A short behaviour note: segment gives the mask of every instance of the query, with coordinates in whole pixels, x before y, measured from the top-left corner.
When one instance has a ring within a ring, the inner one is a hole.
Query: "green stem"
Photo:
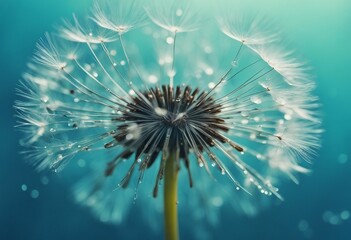
[[[164,210],[165,232],[165,240],[179,240],[178,224],[177,203],[177,198],[178,176],[178,165],[179,151],[172,151],[170,154],[168,159],[166,160],[164,186]]]

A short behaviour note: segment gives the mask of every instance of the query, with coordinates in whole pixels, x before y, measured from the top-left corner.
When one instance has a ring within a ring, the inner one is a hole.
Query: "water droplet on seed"
[[[214,88],[216,84],[214,82],[210,82],[208,85],[209,88],[212,89]]]
[[[231,62],[231,64],[233,67],[237,67],[238,65],[238,61],[235,60]]]
[[[169,44],[173,44],[174,43],[174,39],[171,37],[167,37],[166,41],[168,45]]]

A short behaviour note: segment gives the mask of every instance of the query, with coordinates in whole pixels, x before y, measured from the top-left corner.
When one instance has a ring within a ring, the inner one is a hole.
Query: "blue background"
[[[312,176],[301,176],[301,185],[286,184],[284,196],[286,200],[279,206],[272,207],[253,218],[225,213],[219,226],[214,229],[212,235],[225,239],[351,239],[351,219],[341,220],[335,224],[326,217],[330,211],[335,217],[344,211],[351,212],[351,76],[351,3],[347,0],[338,0],[282,1],[276,0],[260,1],[256,0],[249,3],[269,17],[278,20],[284,31],[285,37],[291,39],[292,44],[313,66],[318,85],[317,92],[323,105],[323,126],[326,131],[323,136],[323,147],[314,163]],[[72,12],[83,13],[88,11],[91,1],[75,0],[50,1],[46,0],[1,0],[0,11],[0,105],[1,109],[0,122],[0,239],[9,240],[28,239],[42,240],[53,239],[154,239],[163,236],[149,230],[146,224],[138,220],[138,212],[134,210],[128,219],[120,226],[107,225],[99,222],[86,210],[73,203],[69,187],[57,176],[51,173],[36,173],[31,166],[26,164],[18,153],[19,149],[18,142],[20,135],[14,128],[15,122],[13,104],[15,100],[15,88],[38,39],[63,17],[71,16]],[[183,238],[190,237],[191,223],[182,221],[181,226]],[[39,189],[39,197],[34,199],[31,195],[33,189]],[[43,175],[50,180],[48,185],[42,185]],[[23,183],[27,185],[28,191],[20,190]]]

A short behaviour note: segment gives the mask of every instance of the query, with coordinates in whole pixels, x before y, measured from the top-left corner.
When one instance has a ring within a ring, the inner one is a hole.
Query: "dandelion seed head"
[[[213,17],[212,24],[203,23],[201,13],[189,3],[184,1],[161,2],[148,4],[140,1],[110,1],[94,2],[91,14],[86,23],[74,15],[72,20],[65,20],[58,30],[60,38],[48,33],[37,43],[37,48],[17,91],[19,98],[15,105],[18,115],[18,126],[25,134],[20,143],[26,147],[25,155],[40,170],[49,168],[60,171],[72,161],[76,161],[77,170],[85,173],[87,177],[76,183],[74,189],[76,200],[85,206],[92,208],[101,221],[120,223],[127,214],[132,199],[142,198],[148,208],[160,212],[157,196],[164,177],[165,161],[174,150],[179,153],[180,194],[179,203],[183,210],[201,216],[194,206],[218,208],[226,204],[249,215],[254,215],[257,211],[256,205],[264,205],[265,199],[272,195],[282,199],[281,193],[276,186],[284,175],[298,183],[298,173],[309,173],[308,164],[315,156],[319,147],[320,122],[318,98],[313,95],[315,85],[308,73],[308,69],[292,52],[280,47],[277,35],[270,33],[265,21],[236,14],[227,14],[228,9],[219,17]],[[216,212],[211,212],[209,217],[212,222],[219,221]],[[190,201],[189,205],[184,208],[182,202]]]

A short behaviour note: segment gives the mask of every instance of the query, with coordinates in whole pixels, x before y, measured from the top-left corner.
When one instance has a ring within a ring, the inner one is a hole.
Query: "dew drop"
[[[86,71],[91,71],[92,67],[90,66],[92,65],[86,64],[85,63],[84,68]]]
[[[115,56],[117,53],[117,51],[113,49],[113,50],[110,51],[111,56]]]
[[[30,194],[33,199],[37,199],[39,196],[39,191],[35,189],[33,189]]]
[[[256,138],[257,137],[255,133],[251,133],[249,138],[252,140],[255,140]]]
[[[205,166],[204,165],[201,161],[199,164],[200,169],[201,168]]]
[[[180,17],[181,16],[183,15],[183,10],[181,9],[177,9],[176,12],[176,16]]]
[[[239,191],[240,189],[239,185],[238,187],[237,185],[236,190]]]
[[[251,102],[252,102],[256,104],[261,104],[262,103],[262,99],[257,96],[253,96],[250,98]]]
[[[338,157],[338,161],[340,164],[344,164],[347,163],[348,159],[348,156],[344,153],[340,153]]]
[[[57,160],[62,160],[63,159],[63,155],[62,154],[58,154],[57,156]]]
[[[155,109],[155,113],[160,116],[164,116],[168,113],[167,109],[156,107]]]
[[[244,119],[240,122],[243,124],[248,124],[249,122],[249,120],[245,119]]]
[[[86,163],[84,159],[79,159],[77,163],[80,168],[82,168],[86,166]]]
[[[28,188],[26,184],[22,184],[21,186],[21,190],[25,192],[25,190],[26,192]]]
[[[212,53],[212,47],[208,45],[204,47],[204,51],[207,55],[208,54]]]
[[[343,220],[348,220],[350,217],[350,212],[347,210],[345,210],[340,213],[340,218]]]
[[[171,37],[167,37],[166,41],[168,45],[169,44],[173,44],[174,43],[174,39]]]
[[[210,82],[208,85],[209,88],[212,89],[214,88],[216,84],[214,82]]]
[[[47,103],[49,101],[49,97],[47,96],[43,96],[41,99],[42,102]]]
[[[205,69],[205,73],[208,75],[213,75],[214,71],[213,68],[209,67]]]
[[[249,115],[249,113],[245,111],[243,111],[240,113],[242,117],[248,117]]]
[[[155,75],[151,74],[152,75],[149,75],[148,80],[150,83],[154,83],[153,84],[158,82],[158,77]]]
[[[238,62],[239,61],[235,60],[231,62],[231,64],[233,67],[237,67],[238,66]]]
[[[167,76],[170,77],[170,78],[175,76],[176,74],[175,70],[171,70],[167,71]]]
[[[212,204],[217,207],[219,207],[223,205],[223,199],[221,197],[217,196],[218,197],[213,197],[211,200]]]
[[[214,162],[210,165],[213,167],[217,166],[216,165],[216,163]]]
[[[329,223],[333,225],[336,225],[340,224],[340,220],[339,216],[335,215],[334,215],[329,219]]]
[[[126,63],[123,59],[121,62],[120,60],[120,63],[123,67]]]
[[[292,118],[293,117],[289,114],[285,114],[284,117],[285,120],[291,120]]]
[[[53,128],[49,128],[51,129],[49,131],[52,133],[57,131]]]

